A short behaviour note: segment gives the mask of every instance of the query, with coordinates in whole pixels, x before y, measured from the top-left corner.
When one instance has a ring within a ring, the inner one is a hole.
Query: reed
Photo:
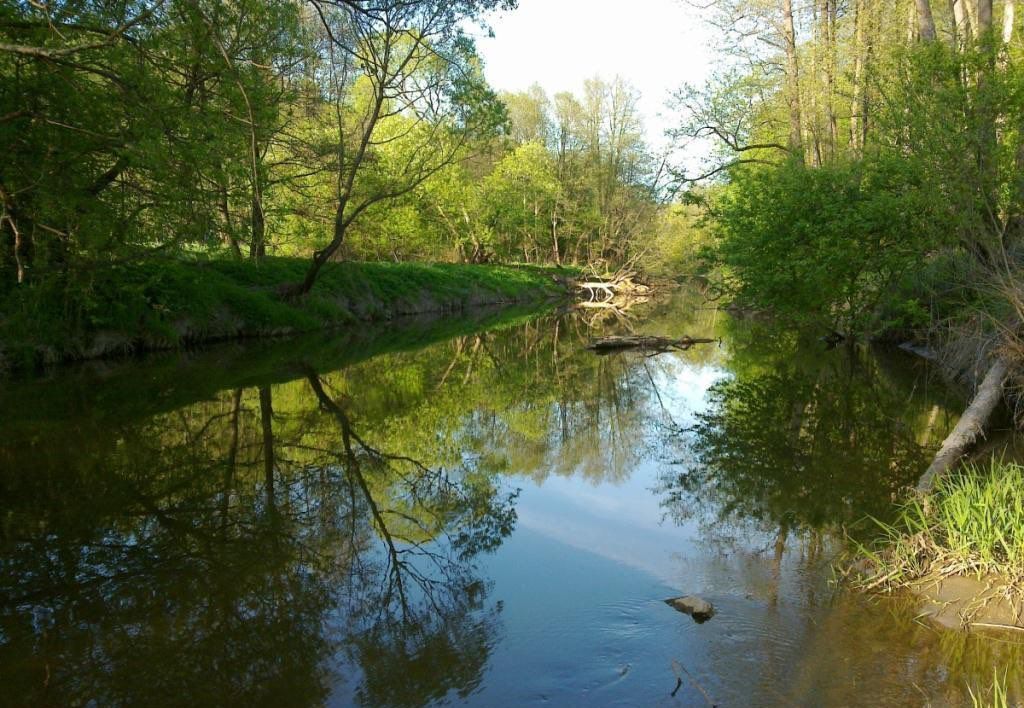
[[[969,464],[959,471],[940,480],[932,493],[925,496],[918,495],[905,502],[895,522],[890,524],[874,519],[881,533],[870,543],[855,543],[857,554],[867,561],[870,571],[862,574],[856,582],[866,589],[887,590],[905,586],[919,579],[957,575],[996,575],[1006,579],[1008,587],[1024,588],[1024,465],[995,459],[984,465]]]

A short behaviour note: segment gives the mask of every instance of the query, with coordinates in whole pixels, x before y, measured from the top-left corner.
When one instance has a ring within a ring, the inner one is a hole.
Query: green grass
[[[234,337],[313,331],[363,320],[383,319],[410,311],[460,310],[474,300],[509,302],[540,301],[557,295],[562,289],[551,277],[560,271],[547,267],[416,263],[328,263],[309,296],[295,301],[285,301],[277,295],[280,286],[301,281],[310,262],[303,258],[268,258],[258,264],[246,261],[169,258],[130,265],[118,265],[0,292],[0,363],[17,369],[47,359],[81,358],[95,353],[98,335],[117,342],[126,350],[172,348],[186,343]]]
[[[981,576],[992,574],[1001,576],[1013,583],[1024,581],[1024,465],[993,459],[987,466],[969,465],[940,481],[931,495],[912,499],[903,506],[897,521],[892,524],[876,522],[881,529],[881,535],[871,544],[858,546],[858,553],[867,559],[874,572],[861,582],[870,589],[888,589],[906,585],[921,578],[942,577],[956,574]]]
[[[972,703],[973,708],[1009,708],[1010,704],[1006,672],[1000,677],[997,671],[993,667],[993,681],[987,689],[981,687],[976,694],[974,688],[968,685],[968,690]]]
[[[287,338],[269,338],[248,342],[243,346],[228,345],[182,356],[174,352],[155,353],[140,361],[109,362],[100,367],[72,367],[59,374],[61,384],[53,387],[51,378],[11,377],[0,388],[0,409],[23,411],[23,415],[5,422],[6,429],[41,430],[57,421],[65,421],[72,411],[86,411],[105,425],[120,425],[128,421],[164,413],[217,397],[219,391],[293,381],[309,367],[319,373],[336,371],[380,355],[417,350],[457,337],[516,328],[537,317],[539,308],[535,303],[498,308],[488,308],[440,318],[411,318],[395,323],[367,323],[334,331],[318,331]]]

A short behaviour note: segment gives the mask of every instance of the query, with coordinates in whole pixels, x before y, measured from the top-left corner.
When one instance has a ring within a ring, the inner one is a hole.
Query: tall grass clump
[[[858,545],[858,552],[867,559],[871,572],[864,574],[859,583],[867,589],[887,590],[905,586],[917,580],[962,575],[984,576],[993,575],[1004,578],[1008,586],[1024,587],[1024,575],[1024,465],[993,459],[987,466],[969,464],[956,473],[940,480],[931,495],[913,498],[904,504],[896,521],[890,524],[875,520],[883,533],[872,543]]]
[[[1002,676],[993,668],[993,680],[988,690],[979,689],[976,694],[972,687],[968,685],[968,690],[972,703],[972,708],[1010,708],[1009,691],[1007,685],[1007,676],[1005,670]]]

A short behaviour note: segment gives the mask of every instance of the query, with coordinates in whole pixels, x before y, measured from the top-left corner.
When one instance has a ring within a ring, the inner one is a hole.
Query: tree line
[[[261,259],[270,254],[312,259],[304,281],[288,285],[285,295],[307,293],[325,262],[338,258],[555,262],[623,261],[655,213],[658,167],[642,140],[636,92],[621,80],[589,80],[581,95],[557,94],[552,101],[538,88],[501,96],[487,83],[472,37],[491,11],[513,9],[515,0],[131,0],[115,3],[81,0],[44,3],[13,0],[0,4],[0,236],[0,277],[8,290],[40,283],[75,285],[117,264],[162,257]]]
[[[684,182],[708,185],[695,193],[708,206],[714,235],[713,259],[738,297],[796,315],[828,321],[841,330],[867,332],[920,327],[982,310],[1000,323],[1010,320],[1020,290],[1014,275],[1024,224],[1024,102],[1019,21],[1014,0],[899,1],[855,0],[718,0],[708,8],[725,58],[707,85],[684,87],[673,98],[681,120],[673,135],[681,141],[706,140],[712,145],[707,165],[679,176]]]

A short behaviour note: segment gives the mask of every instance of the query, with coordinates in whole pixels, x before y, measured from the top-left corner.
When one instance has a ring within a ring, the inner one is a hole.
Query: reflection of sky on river
[[[635,351],[600,359],[582,348],[588,335],[572,329],[573,315],[369,358],[328,341],[330,367],[295,370],[293,343],[284,359],[212,356],[197,373],[137,365],[97,403],[80,388],[49,398],[25,392],[5,409],[35,414],[36,428],[19,416],[21,437],[5,429],[12,511],[40,521],[20,526],[37,543],[15,559],[33,572],[11,574],[44,598],[69,557],[81,558],[77,571],[100,576],[104,602],[65,601],[62,589],[17,625],[39,624],[5,655],[0,631],[0,679],[22,675],[23,657],[35,653],[34,674],[57,699],[13,703],[75,705],[97,687],[134,692],[135,703],[223,683],[262,695],[278,661],[286,698],[248,704],[299,704],[301,691],[325,677],[328,705],[630,706],[707,704],[687,678],[674,698],[677,660],[719,705],[920,705],[924,686],[933,705],[963,705],[968,680],[988,682],[994,666],[1020,667],[1019,654],[994,657],[991,646],[956,647],[910,617],[902,624],[884,606],[849,597],[834,601],[828,568],[838,526],[877,500],[888,506],[891,450],[911,461],[922,430],[941,439],[942,401],[906,366],[874,356],[745,331],[741,322],[719,327],[713,314],[684,299],[663,305],[637,328],[640,333],[722,336],[726,342],[648,358]],[[449,472],[495,483],[502,493],[520,487],[515,527],[494,551],[444,564],[447,541],[435,537],[393,575],[384,537],[407,529],[408,500],[424,499],[429,515],[438,508],[418,484],[461,454]],[[700,626],[662,601],[691,592],[714,602],[718,614]],[[428,467],[413,475],[405,465],[380,465],[367,448],[357,457],[343,453],[348,428],[384,454]],[[415,607],[399,612],[388,579],[411,581],[416,569],[430,585],[409,587]],[[71,608],[56,636],[37,618]],[[91,567],[79,548],[101,548],[114,560]],[[166,511],[137,513],[140,487]],[[98,661],[94,646],[124,650],[111,661]],[[137,571],[107,583],[108,567]],[[416,606],[430,587],[442,604]],[[395,517],[370,517],[370,501]],[[240,622],[230,621],[236,602],[245,610]]]
[[[657,490],[673,461],[686,456],[685,445],[666,445],[666,413],[678,427],[692,426],[695,414],[705,409],[709,387],[731,374],[718,361],[703,365],[672,354],[647,361],[655,386],[643,402],[648,414],[637,448],[647,451],[632,469],[617,471],[597,483],[582,473],[569,476],[551,475],[538,485],[514,479],[510,483],[523,487],[517,506],[517,529],[495,556],[485,561],[486,575],[494,581],[493,599],[502,603],[503,638],[495,645],[481,693],[471,702],[483,705],[703,705],[701,694],[688,683],[675,698],[669,695],[674,683],[672,660],[679,661],[715,699],[769,701],[792,680],[801,680],[801,646],[808,628],[808,604],[818,604],[802,590],[808,579],[791,553],[773,573],[771,534],[757,529],[740,530],[743,539],[726,550],[710,541],[701,514],[682,521],[664,518],[663,497]],[[711,622],[699,626],[663,604],[665,597],[697,593],[714,602],[720,613]],[[775,602],[780,593],[794,601]]]
[[[636,468],[613,476],[621,482],[596,485],[579,475],[568,477],[552,475],[540,486],[526,485],[517,505],[519,529],[527,529],[551,539],[648,573],[671,584],[677,575],[666,561],[683,548],[691,547],[699,535],[698,523],[691,521],[681,526],[663,520],[660,496],[652,493],[665,469],[670,453],[662,454],[657,440],[647,440],[655,454],[642,459]],[[711,385],[729,374],[717,366],[694,365],[678,357],[664,354],[658,365],[649,367],[665,408],[676,424],[685,427],[693,423],[693,414],[703,408],[707,392]],[[657,396],[652,389],[646,403],[654,421],[664,418]],[[664,434],[664,427],[652,424],[645,427],[645,436],[653,438]]]

